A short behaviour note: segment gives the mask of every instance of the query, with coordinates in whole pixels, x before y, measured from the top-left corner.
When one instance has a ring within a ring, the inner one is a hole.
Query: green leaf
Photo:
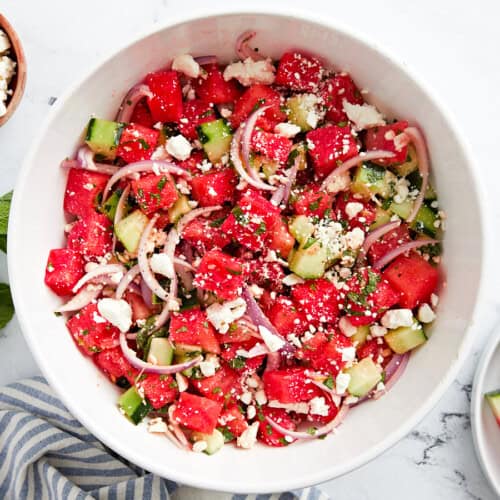
[[[10,291],[10,287],[6,284],[0,282],[0,329],[4,328],[9,322],[12,318],[14,313],[14,307]]]
[[[0,250],[6,253],[7,249],[7,237],[8,221],[10,208],[12,197],[13,192],[12,191],[0,197]]]

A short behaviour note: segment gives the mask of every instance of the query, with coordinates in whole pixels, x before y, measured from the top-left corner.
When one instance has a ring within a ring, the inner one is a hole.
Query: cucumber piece
[[[418,161],[415,148],[411,145],[409,145],[408,150],[406,161],[402,163],[391,167],[395,172],[398,176],[405,177],[414,172],[418,169]]]
[[[175,364],[182,363],[190,360],[194,357],[201,354],[201,347],[181,344],[175,344],[175,351],[174,360]],[[193,376],[194,368],[189,368],[181,372],[186,376],[189,377]]]
[[[150,404],[140,396],[135,386],[133,386],[121,395],[118,401],[119,407],[132,422],[137,425],[149,412],[152,408]]]
[[[407,199],[401,203],[392,202],[389,207],[389,210],[393,213],[399,216],[401,219],[406,220],[410,215],[412,210],[413,204],[412,200]]]
[[[202,124],[197,127],[197,131],[199,139],[208,158],[213,163],[217,163],[221,158],[225,154],[229,151],[232,138],[232,132],[226,120],[222,119],[218,119],[213,121],[207,122]]]
[[[179,197],[172,207],[169,208],[168,211],[170,222],[175,223],[185,214],[192,210],[191,206],[189,204],[189,199],[184,195],[180,195]]]
[[[308,122],[308,117],[310,113],[312,114],[316,113],[316,107],[318,100],[316,96],[312,94],[302,94],[300,95],[296,95],[287,99],[286,104],[288,121],[300,127],[302,132],[310,131],[313,127]]]
[[[390,198],[394,193],[394,186],[398,178],[390,171],[382,167],[370,163],[366,163],[357,168],[351,187],[352,192],[361,194],[366,197],[371,197],[372,194],[377,194],[384,198]]]
[[[357,327],[356,332],[355,334],[350,337],[353,343],[357,342],[357,345],[360,346],[364,344],[366,342],[368,334],[370,333],[370,330],[368,325],[362,325]]]
[[[369,393],[383,378],[378,366],[374,363],[372,359],[367,357],[345,371],[351,376],[351,377],[348,387],[348,391],[352,396],[362,397]]]
[[[376,214],[374,222],[370,225],[370,230],[376,229],[376,228],[381,226],[389,222],[392,215],[389,211],[377,206],[376,209]]]
[[[419,172],[415,171],[409,175],[407,179],[410,183],[410,189],[421,189],[422,179]],[[429,182],[423,199],[433,201],[437,199],[437,194],[436,192]]]
[[[103,156],[108,159],[114,159],[116,156],[116,150],[126,124],[107,120],[95,118],[91,118],[87,126],[86,136],[85,140],[90,149],[94,152]]]
[[[419,322],[415,321],[411,327],[402,327],[392,330],[383,337],[391,349],[398,354],[403,354],[417,347],[426,342],[427,338],[421,325]]]
[[[438,219],[437,213],[430,207],[424,203],[419,210],[415,218],[410,227],[417,232],[433,237],[436,235],[437,229],[434,224]],[[413,206],[413,201],[409,200],[405,200],[404,202],[398,204],[393,202],[388,209],[404,220],[408,219],[411,213]]]
[[[289,224],[289,231],[299,243],[300,245],[304,245],[307,240],[311,237],[314,232],[315,228],[314,224],[310,220],[308,216],[303,215],[300,215],[293,217]]]
[[[262,171],[266,178],[268,179],[277,172],[280,167],[279,163],[260,155],[251,155],[250,164],[253,169],[258,173]]]
[[[195,442],[200,441],[206,442],[207,446],[204,452],[209,455],[213,455],[223,447],[225,441],[223,434],[219,430],[215,429],[212,434],[206,434],[199,432],[193,432],[192,436]]]
[[[154,360],[155,364],[163,366],[171,365],[173,360],[174,354],[174,349],[171,343],[167,338],[161,337],[155,337],[151,339],[150,347],[148,354],[148,361],[151,362]]]
[[[496,420],[498,425],[500,425],[500,390],[496,390],[485,393],[484,396],[491,409]]]
[[[136,210],[129,215],[118,222],[115,227],[115,231],[116,235],[128,252],[136,253],[141,236],[145,228],[149,222],[149,219],[140,210]]]
[[[121,189],[118,189],[112,193],[101,207],[101,212],[105,215],[112,221],[114,221],[114,219],[119,199],[122,193]]]
[[[302,248],[300,248],[294,252],[289,261],[289,267],[292,272],[305,279],[319,278],[324,274],[328,258],[326,249],[322,247],[320,243],[316,241],[309,246],[307,244]]]

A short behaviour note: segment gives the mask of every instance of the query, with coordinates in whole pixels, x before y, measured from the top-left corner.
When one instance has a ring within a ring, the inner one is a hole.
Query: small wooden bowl
[[[22,98],[24,92],[26,81],[26,61],[25,56],[19,37],[11,25],[4,16],[0,13],[0,28],[5,32],[11,43],[11,48],[8,56],[16,62],[16,72],[10,83],[9,89],[12,89],[13,93],[7,101],[7,109],[6,114],[0,117],[0,127],[6,123],[13,114]]]

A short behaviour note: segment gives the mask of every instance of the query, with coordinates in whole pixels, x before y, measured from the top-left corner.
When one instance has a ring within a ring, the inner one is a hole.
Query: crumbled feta
[[[175,273],[173,264],[171,258],[167,254],[163,253],[154,253],[149,260],[151,269],[154,273],[159,274],[168,278],[171,279],[173,278]]]
[[[188,389],[189,385],[186,377],[180,373],[176,373],[175,376],[179,392],[184,392]]]
[[[436,308],[439,302],[439,297],[437,295],[433,293],[430,298],[431,299],[431,303],[432,307]]]
[[[174,136],[169,138],[166,144],[166,148],[167,152],[177,159],[182,161],[188,159],[191,154],[192,147],[188,140],[184,136],[180,135]]]
[[[274,82],[275,76],[275,70],[274,66],[269,58],[265,60],[255,61],[250,58],[248,58],[243,61],[239,61],[228,65],[225,69],[223,75],[225,81],[228,81],[233,78],[237,80],[244,86],[250,86],[257,83],[261,84],[270,85]]]
[[[197,78],[200,74],[200,66],[189,53],[176,56],[173,60],[172,65],[172,69],[180,72],[191,78]]]
[[[285,409],[285,410],[303,414],[309,414],[309,405],[307,402],[291,403],[283,403],[279,401],[274,400],[270,400],[268,404],[269,407],[276,408]]]
[[[310,413],[314,415],[324,416],[328,416],[329,411],[329,407],[326,403],[324,397],[314,397],[310,402]]]
[[[300,133],[301,129],[298,125],[293,124],[291,123],[284,122],[277,124],[274,129],[274,132],[284,137],[288,138],[292,138],[299,133]]]
[[[332,259],[340,257],[345,248],[345,242],[343,236],[343,227],[339,222],[331,221],[327,219],[322,219],[320,223],[316,227],[314,234],[321,244],[326,249],[328,257]]]
[[[302,346],[300,339],[294,334],[292,333],[287,335],[287,340],[300,349]]]
[[[195,452],[200,453],[206,450],[208,446],[207,442],[203,440],[199,440],[194,443],[192,447],[192,451]]]
[[[359,213],[363,210],[364,206],[362,203],[356,202],[350,202],[346,204],[345,210],[347,215],[349,219],[353,218]]]
[[[259,427],[259,422],[253,422],[237,439],[237,446],[244,449],[250,449],[254,446],[257,441],[257,434]]]
[[[351,177],[348,171],[340,175],[335,175],[329,182],[326,187],[327,191],[332,194],[336,194],[345,190],[348,189],[351,183]]]
[[[348,405],[357,403],[359,399],[359,398],[355,396],[349,395],[344,400],[344,404],[348,404]]]
[[[166,160],[168,157],[168,155],[164,145],[159,145],[152,154],[151,156],[151,160]],[[153,171],[156,175],[160,175],[160,169],[159,169],[157,164],[153,164]]]
[[[259,387],[259,383],[258,376],[256,375],[252,375],[246,379],[246,384],[251,388],[257,388]]]
[[[354,123],[356,130],[362,130],[374,126],[385,125],[385,121],[383,117],[374,106],[365,103],[361,105],[348,103],[347,99],[343,99],[343,108],[350,121]]]
[[[258,299],[263,295],[264,291],[264,289],[255,284],[251,284],[249,288],[253,296],[254,297]]]
[[[240,401],[247,405],[251,404],[252,400],[253,400],[253,396],[251,392],[246,391],[240,395]]]
[[[254,405],[249,405],[247,408],[247,418],[250,420],[256,417],[256,409]]]
[[[148,432],[153,433],[164,433],[168,431],[167,426],[166,424],[161,417],[157,417],[152,419],[148,422]]]
[[[304,279],[303,279],[295,274],[291,274],[287,275],[282,281],[283,284],[287,286],[293,286],[295,285],[304,283]]]
[[[423,323],[430,323],[435,320],[436,316],[434,312],[431,308],[426,302],[419,307],[417,318]]]
[[[346,246],[351,249],[355,250],[361,247],[363,243],[365,238],[365,234],[361,228],[355,227],[350,231],[345,234],[345,238]]]
[[[380,337],[384,336],[387,332],[387,328],[386,328],[383,326],[377,324],[370,326],[370,333],[372,336],[373,337]]]
[[[382,381],[378,383],[376,387],[376,391],[385,391],[385,385]]]
[[[320,119],[319,115],[315,109],[312,109],[307,112],[306,118],[306,122],[312,129],[316,128],[318,123]]]
[[[261,335],[262,339],[268,348],[272,352],[276,352],[284,346],[285,341],[271,332],[270,330],[263,326],[259,324],[259,331]]]
[[[100,314],[107,320],[122,332],[126,332],[130,329],[132,322],[132,311],[130,305],[123,299],[103,298],[98,302],[97,307]]]
[[[255,394],[255,401],[261,406],[266,404],[267,402],[267,398],[265,393],[264,390],[258,390]]]
[[[217,364],[211,359],[202,361],[199,365],[198,365],[202,374],[206,377],[209,377],[215,375],[216,370],[218,363]]]
[[[409,192],[409,182],[406,178],[401,178],[396,182],[395,187],[396,194],[394,197],[394,201],[397,203],[402,203],[408,198]]]
[[[16,63],[9,57],[6,54],[10,47],[10,42],[6,34],[0,29],[0,103],[0,116],[6,115],[7,109],[6,102],[8,98],[12,93],[12,90],[9,90],[9,85],[15,73],[15,69]]]
[[[348,386],[350,382],[351,376],[347,373],[339,372],[335,380],[335,392],[339,395],[343,395],[347,389]]]
[[[385,313],[381,320],[381,324],[385,327],[390,329],[394,329],[405,326],[406,327],[413,325],[413,315],[411,309],[392,309]]]
[[[202,159],[204,160],[199,164],[196,166],[204,173],[208,172],[213,166],[213,164],[206,159]]]
[[[339,327],[341,331],[344,335],[348,337],[352,337],[357,332],[357,328],[353,325],[350,322],[346,316],[342,316],[340,320],[339,321]]]
[[[356,355],[356,351],[355,347],[349,346],[351,347],[346,347],[341,349],[340,351],[342,355],[342,361],[347,363],[355,361],[354,360]]]
[[[221,106],[219,110],[220,113],[222,117],[227,119],[228,118],[232,115],[232,111],[230,108],[223,106]]]
[[[238,298],[231,301],[227,301],[223,303],[215,303],[206,308],[207,318],[218,331],[223,334],[227,333],[231,323],[243,316],[246,310],[246,303],[243,298]]]

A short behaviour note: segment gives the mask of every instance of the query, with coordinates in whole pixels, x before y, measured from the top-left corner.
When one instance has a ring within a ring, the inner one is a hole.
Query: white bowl
[[[314,19],[308,14],[290,14],[290,8],[273,7],[257,13],[204,12],[205,17],[172,21],[166,26],[132,43],[102,63],[58,101],[23,167],[15,192],[9,232],[9,270],[17,313],[28,343],[41,369],[70,411],[92,432],[107,445],[131,461],[162,476],[194,486],[236,492],[269,492],[301,487],[324,481],[349,471],[369,461],[401,439],[434,405],[455,376],[469,349],[480,287],[483,255],[483,213],[478,192],[477,177],[452,121],[424,87],[399,64],[348,30],[339,28],[325,19]],[[444,244],[447,285],[443,292],[434,334],[428,343],[413,354],[407,371],[395,388],[379,401],[364,404],[353,410],[337,434],[327,438],[280,449],[258,446],[250,452],[229,446],[212,457],[177,450],[165,439],[147,433],[142,426],[135,427],[119,414],[116,405],[118,392],[76,348],[61,319],[51,313],[59,301],[43,284],[44,267],[49,249],[64,245],[63,228],[65,221],[62,205],[65,177],[58,164],[75,150],[90,114],[112,118],[125,92],[149,71],[163,67],[176,54],[187,52],[197,55],[214,54],[227,61],[234,57],[233,47],[237,36],[246,29],[258,30],[256,42],[261,52],[277,58],[284,50],[294,47],[307,50],[351,73],[360,87],[369,90],[373,100],[386,114],[420,124],[426,135],[434,167],[434,177],[442,204],[449,216]]]

